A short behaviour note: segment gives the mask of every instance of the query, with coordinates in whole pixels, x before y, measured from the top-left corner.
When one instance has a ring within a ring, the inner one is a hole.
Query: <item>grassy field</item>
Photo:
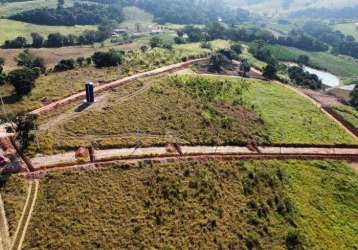
[[[135,7],[125,7],[123,10],[124,15],[125,19],[120,25],[120,27],[129,29],[132,32],[137,32],[137,27],[135,26],[139,25],[140,31],[141,32],[147,32],[151,30],[150,26],[154,26],[155,24],[153,21],[154,17],[150,13],[146,12],[145,11]]]
[[[92,143],[99,148],[126,147],[138,145],[145,146],[161,145],[171,142],[191,145],[244,144],[248,142],[267,143],[310,144],[348,144],[357,142],[308,101],[294,92],[279,85],[256,81],[228,80],[219,80],[215,78],[200,78],[192,76],[184,76],[176,78],[169,78],[163,77],[141,80],[140,87],[146,90],[124,101],[119,97],[124,92],[120,89],[98,101],[96,105],[89,109],[77,114],[72,109],[61,112],[60,118],[55,116],[47,117],[40,123],[51,124],[39,133],[40,152],[51,154],[55,151],[72,149]],[[135,87],[127,93],[136,93],[139,87]]]
[[[335,25],[335,29],[342,32],[342,33],[346,35],[350,35],[353,36],[358,42],[358,26],[354,23],[345,23],[341,24]]]
[[[173,49],[175,50],[155,49],[142,53],[138,50],[127,53],[125,60],[120,68],[97,69],[93,67],[85,67],[74,70],[58,73],[51,73],[40,77],[36,82],[36,86],[29,95],[19,98],[14,92],[13,87],[7,84],[0,86],[0,91],[5,103],[5,109],[10,113],[25,111],[30,111],[43,105],[42,101],[54,101],[78,92],[82,90],[85,83],[90,80],[96,82],[106,82],[115,80],[128,75],[153,69],[163,66],[206,55],[210,51],[196,47],[190,44]],[[97,50],[108,50],[108,48],[102,48]],[[89,56],[96,50],[92,49],[92,53]],[[74,58],[72,55],[70,58]]]
[[[41,132],[39,140],[41,149],[48,149],[49,153],[54,149],[71,149],[92,143],[101,148],[136,146],[137,142],[143,146],[162,145],[167,143],[194,144],[245,144],[248,140],[263,142],[264,133],[262,125],[254,113],[240,107],[231,107],[224,104],[204,102],[201,98],[197,99],[193,98],[190,93],[179,88],[170,79],[161,77],[150,79],[143,79],[131,89],[123,90],[122,88],[107,96],[95,106],[77,115],[71,110],[62,118],[60,123],[56,125],[50,121],[59,120],[55,117],[48,118],[45,122],[52,125],[49,129]],[[121,99],[123,92],[133,93],[139,89],[147,90],[140,93],[125,101]],[[211,82],[216,85],[216,80]]]
[[[0,19],[0,46],[7,40],[15,39],[16,37],[21,36],[25,37],[31,43],[31,33],[35,32],[40,34],[47,38],[48,34],[58,32],[65,35],[72,34],[77,34],[81,33],[86,30],[96,30],[96,25],[76,26],[53,26],[37,25],[16,21],[5,19]]]
[[[336,75],[341,79],[343,84],[348,84],[352,81],[358,79],[358,61],[350,57],[344,56],[336,56],[328,53],[322,52],[308,52],[294,48],[276,45],[269,47],[272,53],[278,60],[285,61],[292,61],[296,59],[300,55],[308,55],[311,61],[310,66],[316,67],[321,69],[325,69],[331,73]]]
[[[213,161],[205,163],[192,162],[139,167],[117,166],[107,170],[53,175],[41,180],[40,190],[34,213],[24,243],[24,249],[91,249],[95,248],[106,249],[247,249],[355,249],[358,245],[356,234],[358,227],[357,206],[358,178],[346,164],[337,162],[264,161],[258,162],[220,162]]]
[[[1,4],[0,5],[0,18],[3,17],[7,17],[17,13],[33,9],[45,7],[52,8],[56,8],[57,4],[57,0],[35,0],[31,1],[23,1]],[[74,3],[73,2],[72,0],[66,0],[65,2],[65,6],[70,6]]]
[[[252,106],[255,111],[263,119],[266,130],[267,129],[270,142],[275,143],[329,144],[353,143],[357,143],[340,128],[337,124],[332,121],[308,100],[298,95],[292,91],[276,84],[266,84],[258,82],[253,82],[248,92],[244,93],[247,105]]]
[[[10,237],[12,237],[16,230],[17,225],[21,216],[22,211],[25,204],[27,194],[28,186],[27,182],[22,178],[15,175],[7,176],[9,175],[0,175],[0,193],[2,197],[4,203],[5,211],[9,225]]]
[[[339,114],[347,121],[357,128],[358,128],[358,111],[355,109],[349,106],[343,105],[339,106],[334,108],[337,113]]]

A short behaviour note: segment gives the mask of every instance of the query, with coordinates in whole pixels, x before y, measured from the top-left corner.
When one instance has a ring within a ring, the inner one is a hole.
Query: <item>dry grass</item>
[[[17,225],[20,219],[23,208],[25,204],[28,189],[28,185],[25,179],[22,178],[15,175],[0,175],[0,192],[4,203],[5,211],[9,225],[10,237],[12,237],[16,230]]]
[[[195,99],[189,94],[175,86],[167,77],[154,78],[141,80],[145,86],[149,86],[146,91],[122,102],[123,89],[119,89],[105,98],[105,105],[100,101],[93,107],[69,119],[64,119],[57,125],[52,126],[49,130],[41,132],[40,141],[41,149],[70,149],[93,143],[101,148],[114,147],[125,147],[132,146],[138,143],[143,146],[160,145],[170,142],[175,142],[183,144],[238,144],[245,143],[250,140],[257,140],[262,141],[263,128],[255,114],[240,107],[229,106],[221,104],[209,105]],[[51,120],[58,120],[55,116],[46,119],[46,123],[51,124]],[[135,83],[134,88],[126,90],[131,92],[136,91]],[[68,113],[74,113],[71,109]]]
[[[357,227],[358,202],[356,194],[358,191],[357,178],[349,167],[342,163],[334,162],[267,161],[253,162],[232,162],[228,163],[212,161],[205,163],[195,162],[152,166],[144,165],[138,167],[116,166],[109,170],[51,175],[42,180],[36,207],[26,236],[24,249],[177,249],[287,249],[290,245],[291,249],[354,249],[358,243],[355,234]]]
[[[112,45],[104,47],[92,46],[82,46],[70,47],[54,48],[50,48],[30,49],[30,52],[37,56],[44,58],[46,65],[50,68],[57,64],[61,59],[65,59],[81,57],[88,57],[92,56],[94,52],[99,51],[105,51],[111,48],[118,49],[127,50],[134,49],[140,47],[140,45],[136,43],[131,44],[121,45]],[[5,58],[5,65],[4,69],[8,71],[13,69],[17,67],[15,59],[16,56],[24,50],[20,49],[0,49],[0,57]]]

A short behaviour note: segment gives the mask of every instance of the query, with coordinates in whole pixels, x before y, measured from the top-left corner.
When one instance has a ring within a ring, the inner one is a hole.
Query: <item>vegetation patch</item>
[[[12,237],[16,231],[17,225],[20,219],[22,211],[26,201],[27,194],[28,188],[28,184],[24,178],[14,175],[0,175],[0,193],[2,197],[4,203],[5,211],[7,219],[9,225],[10,237]]]
[[[84,84],[90,80],[99,84],[116,80],[133,74],[151,70],[167,65],[173,64],[201,57],[205,57],[210,51],[197,48],[193,48],[193,45],[186,45],[172,50],[157,48],[144,52],[137,50],[128,52],[124,58],[121,66],[108,68],[81,67],[73,70],[62,72],[53,72],[42,76],[36,80],[35,85],[31,92],[27,95],[20,98],[15,92],[14,88],[8,84],[0,85],[0,90],[4,99],[6,112],[10,114],[25,111],[31,111],[44,105],[50,102],[55,101],[84,90]]]
[[[237,248],[286,249],[322,248],[327,249],[354,249],[358,244],[355,234],[357,229],[358,195],[357,177],[347,165],[337,162],[264,161],[256,162],[219,162],[213,161],[206,163],[192,162],[188,163],[153,166],[142,165],[141,167],[117,166],[107,170],[99,171],[50,175],[41,181],[40,189],[34,213],[24,243],[24,249],[42,248],[61,249],[71,248],[132,249],[148,248],[167,249],[233,249]]]
[[[349,84],[357,78],[358,72],[358,63],[356,59],[346,56],[338,56],[334,55],[324,52],[308,52],[294,48],[287,47],[278,45],[271,45],[269,47],[272,54],[277,60],[291,62],[296,60],[301,55],[305,55],[309,56],[310,60],[309,66],[316,68],[322,69],[334,74],[340,78],[344,84]]]
[[[340,105],[342,106],[334,107],[334,109],[335,111],[342,116],[342,117],[356,128],[358,129],[358,111],[355,109],[349,106],[345,105]]]
[[[62,121],[57,126],[53,126],[47,131],[40,131],[40,148],[71,149],[92,143],[102,148],[111,147],[125,147],[138,145],[143,146],[163,145],[169,142],[192,145],[199,144],[207,145],[228,144],[245,144],[249,141],[263,142],[265,137],[261,121],[254,113],[238,105],[234,106],[227,103],[223,98],[220,102],[216,92],[224,89],[215,89],[209,99],[203,96],[195,97],[166,77],[162,78],[145,79],[140,81],[145,91],[135,95],[123,102],[120,96],[124,90],[120,89],[105,98],[105,103],[98,102],[98,108],[94,107],[85,111],[71,119]],[[227,86],[224,90],[239,91],[241,84],[237,81],[223,81]],[[51,117],[45,120],[50,124],[52,119],[56,121],[56,117]],[[215,85],[217,81],[210,81],[211,86]],[[235,102],[240,103],[238,97]]]

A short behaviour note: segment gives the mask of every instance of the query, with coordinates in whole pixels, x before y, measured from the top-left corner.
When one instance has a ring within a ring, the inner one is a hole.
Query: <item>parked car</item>
[[[6,165],[7,163],[5,159],[6,158],[4,158],[0,156],[0,167],[2,167]]]

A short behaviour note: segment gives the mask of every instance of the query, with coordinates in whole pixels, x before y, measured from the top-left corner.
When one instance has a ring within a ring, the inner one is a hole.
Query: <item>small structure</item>
[[[118,37],[122,35],[128,35],[128,30],[126,29],[115,29],[114,31],[113,29],[112,36],[114,37]]]
[[[355,86],[354,84],[351,85],[341,86],[334,88],[329,89],[327,92],[334,95],[335,96],[345,101],[349,102],[351,98],[350,95],[353,90]]]
[[[85,85],[86,89],[86,101],[89,105],[90,104],[95,102],[94,91],[94,87],[92,82],[89,82]]]

